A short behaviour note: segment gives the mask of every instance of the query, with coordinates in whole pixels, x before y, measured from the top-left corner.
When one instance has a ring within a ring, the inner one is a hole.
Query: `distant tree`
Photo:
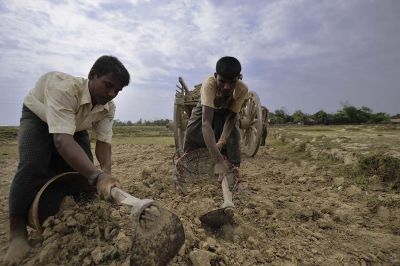
[[[369,123],[371,119],[371,116],[373,113],[372,109],[368,107],[362,106],[358,111],[357,113],[358,123]]]
[[[398,114],[391,116],[385,113],[374,113],[371,108],[364,106],[358,108],[346,102],[345,104],[342,104],[342,109],[337,111],[336,113],[327,113],[323,110],[321,110],[312,115],[305,114],[301,110],[297,110],[290,116],[284,107],[269,113],[270,124],[304,123],[305,124],[350,124],[379,123],[385,123],[389,122],[391,118],[400,118],[400,114]]]
[[[368,107],[362,106],[360,110],[367,113],[373,113],[373,110],[372,109]]]
[[[357,108],[351,105],[344,105],[341,111],[342,115],[343,116],[339,116],[345,121],[342,122],[347,123],[359,123],[358,118],[358,112]]]
[[[304,124],[309,118],[309,116],[305,114],[300,110],[296,110],[292,115],[291,117],[293,122],[294,123],[298,124],[299,123]]]
[[[115,125],[113,126],[119,126],[123,123],[118,119],[115,119],[113,124]]]
[[[386,123],[390,121],[390,116],[388,114],[381,112],[374,114],[371,115],[370,120],[369,122],[372,123],[376,124],[379,123]]]
[[[143,120],[141,117],[137,122],[133,123],[132,122],[131,120],[125,121],[127,122],[116,119],[114,121],[114,126],[126,126],[139,125],[137,126],[146,125],[146,126],[151,125],[164,126],[169,123],[169,119],[160,119],[151,121],[149,120]]]
[[[321,110],[312,115],[312,117],[318,125],[319,124],[329,124],[328,114],[323,110]]]
[[[270,114],[270,123],[273,124],[283,124],[287,123],[292,122],[292,119],[290,115],[288,115],[288,114],[284,108],[281,108]]]
[[[331,118],[332,124],[348,124],[349,122],[349,120],[346,114],[341,110],[333,114]]]

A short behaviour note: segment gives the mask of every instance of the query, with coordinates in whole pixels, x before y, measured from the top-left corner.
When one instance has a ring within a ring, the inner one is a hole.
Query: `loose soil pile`
[[[132,243],[132,230],[129,221],[129,215],[124,208],[120,209],[108,202],[97,199],[89,203],[82,203],[72,208],[65,210],[58,215],[49,217],[43,225],[43,233],[41,237],[34,240],[38,243],[24,263],[28,265],[44,265],[52,263],[58,265],[74,265],[111,264],[111,262],[121,265],[129,265],[130,254],[130,250]],[[35,234],[31,236],[35,239]]]

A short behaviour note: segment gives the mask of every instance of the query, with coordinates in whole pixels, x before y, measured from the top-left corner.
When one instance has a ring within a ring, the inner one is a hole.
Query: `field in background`
[[[155,144],[174,145],[173,135],[172,131],[163,126],[117,126],[113,128],[114,135],[113,138],[113,144]],[[0,126],[0,155],[5,159],[10,159],[18,157],[17,145],[17,141],[18,127],[12,126]]]
[[[13,159],[18,157],[17,144],[17,139],[18,127],[4,126],[0,126],[0,155],[2,159]]]
[[[388,154],[395,157],[400,158],[400,127],[393,125],[350,125],[348,126],[285,126],[272,128],[273,134],[284,142],[289,142],[305,149],[308,143],[309,149],[313,146],[316,150],[339,150],[345,153],[353,154],[353,156],[367,155],[373,153],[381,153]]]
[[[158,144],[173,145],[174,143],[173,136],[173,132],[164,126],[118,126],[113,128],[114,135],[113,140],[113,144]]]
[[[392,125],[352,125],[350,126],[274,126],[270,128],[267,143],[274,144],[273,139],[290,146],[296,151],[304,152],[315,159],[321,159],[321,155],[346,164],[352,164],[358,161],[359,159],[369,155],[382,155],[400,159],[400,127]],[[172,131],[163,126],[114,126],[113,144],[153,144],[174,145],[173,135]],[[18,127],[0,127],[0,154],[5,158],[15,158],[17,155],[17,139]]]
[[[364,188],[369,187],[373,189],[393,189],[400,190],[400,127],[393,125],[350,125],[346,126],[290,126],[272,127],[270,130],[270,144],[276,143],[285,145],[287,149],[291,149],[293,157],[314,159],[316,164],[328,165],[339,174],[347,176],[358,185]]]

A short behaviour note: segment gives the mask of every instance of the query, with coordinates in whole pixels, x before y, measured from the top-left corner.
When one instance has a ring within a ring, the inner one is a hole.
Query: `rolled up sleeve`
[[[49,86],[45,91],[45,109],[47,122],[49,129],[49,133],[64,133],[72,135],[75,133],[76,126],[75,119],[75,110],[78,104],[78,100],[73,92],[73,88],[69,88],[70,84],[59,83],[56,87],[54,86]]]
[[[215,96],[216,92],[216,83],[215,78],[211,76],[212,77],[209,77],[203,82],[200,90],[201,94],[201,104],[208,107],[215,108],[214,103]]]

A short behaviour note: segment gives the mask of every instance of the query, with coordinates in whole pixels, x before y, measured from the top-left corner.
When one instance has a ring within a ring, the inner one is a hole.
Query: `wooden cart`
[[[257,153],[261,142],[263,122],[262,119],[262,113],[260,101],[258,96],[254,91],[249,91],[240,111],[240,121],[241,147],[242,153],[252,157]],[[192,109],[195,107],[200,99],[200,92],[201,84],[196,85],[193,90],[190,90],[183,79],[179,77],[180,86],[176,85],[177,88],[175,96],[174,109],[174,121],[173,125],[175,145],[178,157],[182,155],[186,128],[188,120],[191,114]]]

